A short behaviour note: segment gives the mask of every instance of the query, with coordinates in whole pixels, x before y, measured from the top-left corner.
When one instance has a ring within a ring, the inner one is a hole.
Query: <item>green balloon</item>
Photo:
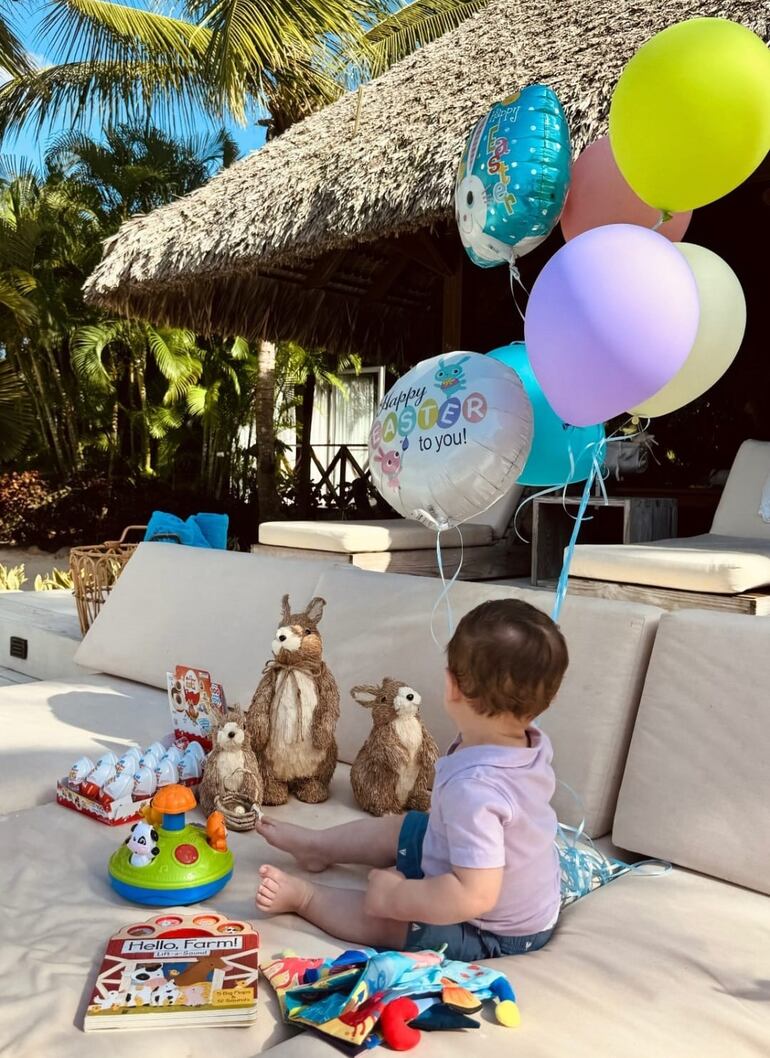
[[[760,37],[742,25],[725,19],[699,18],[673,25],[646,42],[624,68],[613,95],[609,121],[610,142],[615,159],[628,184],[646,203],[662,211],[685,211],[710,203],[735,189],[756,169],[770,149],[770,52]]]

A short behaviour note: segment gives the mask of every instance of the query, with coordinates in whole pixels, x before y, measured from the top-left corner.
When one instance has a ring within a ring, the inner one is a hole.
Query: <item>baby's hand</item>
[[[406,878],[394,868],[389,869],[373,869],[368,876],[368,884],[364,907],[367,914],[378,917],[388,918],[393,917],[393,905],[395,892]]]

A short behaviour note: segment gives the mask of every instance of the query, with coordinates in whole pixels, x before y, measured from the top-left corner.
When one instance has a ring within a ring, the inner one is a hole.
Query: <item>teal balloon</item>
[[[550,406],[534,374],[524,342],[517,342],[491,351],[488,355],[513,369],[519,376],[533,409],[534,430],[530,454],[518,481],[521,485],[545,487],[556,486],[583,481],[589,476],[596,447],[606,437],[603,424],[580,427],[565,424]]]

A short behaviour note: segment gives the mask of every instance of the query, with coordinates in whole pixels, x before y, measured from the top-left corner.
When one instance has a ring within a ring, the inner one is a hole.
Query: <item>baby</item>
[[[404,951],[445,948],[447,958],[471,961],[538,950],[550,940],[560,908],[560,869],[554,841],[557,823],[550,801],[555,787],[550,740],[532,721],[547,708],[558,690],[569,660],[566,645],[559,628],[544,614],[523,601],[508,599],[484,603],[466,614],[448,645],[444,705],[460,734],[448,753],[437,762],[431,812],[361,820],[318,831],[263,819],[256,829],[272,845],[291,853],[305,871],[318,872],[333,864],[365,864],[371,866],[366,890],[332,888],[292,876],[271,865],[262,866],[256,905],[266,913],[295,912],[330,934],[352,943]]]

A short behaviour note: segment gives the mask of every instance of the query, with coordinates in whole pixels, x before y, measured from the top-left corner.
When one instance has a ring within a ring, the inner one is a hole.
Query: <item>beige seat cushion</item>
[[[119,754],[126,745],[138,742],[145,746],[167,735],[171,727],[166,695],[156,689],[110,677],[91,676],[76,680],[34,682],[0,688],[0,728],[4,732],[0,744],[0,811],[9,812],[56,800],[56,780],[65,775],[76,759],[85,754],[94,761],[109,750]]]
[[[770,523],[764,521],[759,513],[762,491],[770,475],[770,443],[748,440],[741,445],[728,478],[710,531],[718,535],[764,540],[770,544]]]
[[[184,547],[175,544],[149,543],[141,545],[126,567],[107,602],[74,657],[83,666],[161,688],[166,687],[166,672],[181,663],[210,670],[216,680],[222,683],[229,702],[247,707],[260,677],[279,619],[282,594],[289,592],[293,606],[302,607],[312,598],[319,573],[327,563]]]
[[[496,961],[518,993],[523,1025],[514,1033],[495,1024],[488,1012],[475,1034],[425,1033],[419,1048],[427,1056],[499,1054],[512,1047],[531,1058],[618,1056],[636,1058],[667,1054],[682,1058],[760,1058],[770,1034],[770,1005],[766,1001],[766,954],[770,947],[770,903],[756,894],[679,870],[660,878],[625,877],[581,901],[564,913],[552,942],[539,953]],[[250,1029],[182,1029],[163,1034],[122,1032],[84,1035],[80,1029],[84,1007],[108,936],[122,926],[149,916],[153,910],[124,903],[108,886],[106,864],[123,833],[82,819],[54,804],[7,817],[3,823],[5,855],[0,858],[0,912],[3,922],[0,965],[0,1035],[7,1058],[102,1058],[106,1050],[117,1058],[135,1058],[138,1049],[160,1045],[166,1058],[226,1053],[232,1058],[248,1058],[277,1046],[276,1058],[303,1058],[340,1053],[308,1033],[289,1040],[270,986],[261,984],[259,1019]],[[252,903],[259,864],[268,861],[287,868],[291,861],[250,833],[231,835],[236,861],[234,878],[212,904],[220,913],[257,920],[265,959],[290,948],[300,955],[332,955],[347,948],[293,915],[261,920]],[[353,819],[346,770],[338,769],[333,801],[321,806],[286,805],[273,815],[317,827]],[[365,871],[338,867],[324,876],[324,883],[361,887]]]
[[[348,554],[410,550],[430,550],[436,547],[436,533],[416,521],[392,519],[379,521],[346,521],[334,522],[312,521],[287,521],[263,523],[259,529],[259,544]],[[490,544],[494,538],[491,526],[466,524],[462,530],[464,545],[469,547]],[[444,534],[445,546],[456,546],[456,533]]]
[[[344,522],[304,521],[294,522],[286,521],[263,523],[259,530],[259,544],[332,552],[344,554],[435,549],[436,533],[415,520],[401,519]],[[471,519],[462,526],[462,543],[468,547],[483,546],[504,535],[519,502],[522,492],[521,486],[515,485],[485,511]],[[459,538],[453,530],[442,537],[445,547],[456,546]]]
[[[580,794],[589,832],[598,837],[610,829],[615,802],[659,611],[651,607],[568,596],[561,620],[572,660],[557,700],[540,720],[554,743],[557,776]],[[337,734],[340,759],[351,763],[371,728],[370,713],[350,698],[349,689],[356,684],[379,682],[385,675],[405,680],[423,695],[423,717],[443,749],[456,735],[442,707],[444,656],[431,637],[430,618],[441,588],[438,582],[417,577],[368,573],[343,567],[327,571],[319,580],[318,591],[328,600],[325,637],[327,659],[340,687],[342,715]],[[496,585],[459,582],[452,587],[450,598],[455,621],[476,605],[490,598],[519,597],[550,613],[553,594]],[[559,787],[554,803],[563,821],[577,824],[581,815],[571,794]],[[448,639],[443,605],[436,614],[435,629],[442,644]]]
[[[770,539],[747,539],[743,537],[706,534],[697,537],[658,541],[652,544],[622,545],[576,545],[570,575],[577,577],[621,583],[643,584],[673,589],[724,594],[735,594],[770,585]]]
[[[658,857],[770,894],[770,834],[767,795],[770,754],[770,725],[768,721],[768,694],[770,686],[770,619],[687,610],[665,616],[661,622],[631,744],[613,828],[615,843],[637,852]]]

